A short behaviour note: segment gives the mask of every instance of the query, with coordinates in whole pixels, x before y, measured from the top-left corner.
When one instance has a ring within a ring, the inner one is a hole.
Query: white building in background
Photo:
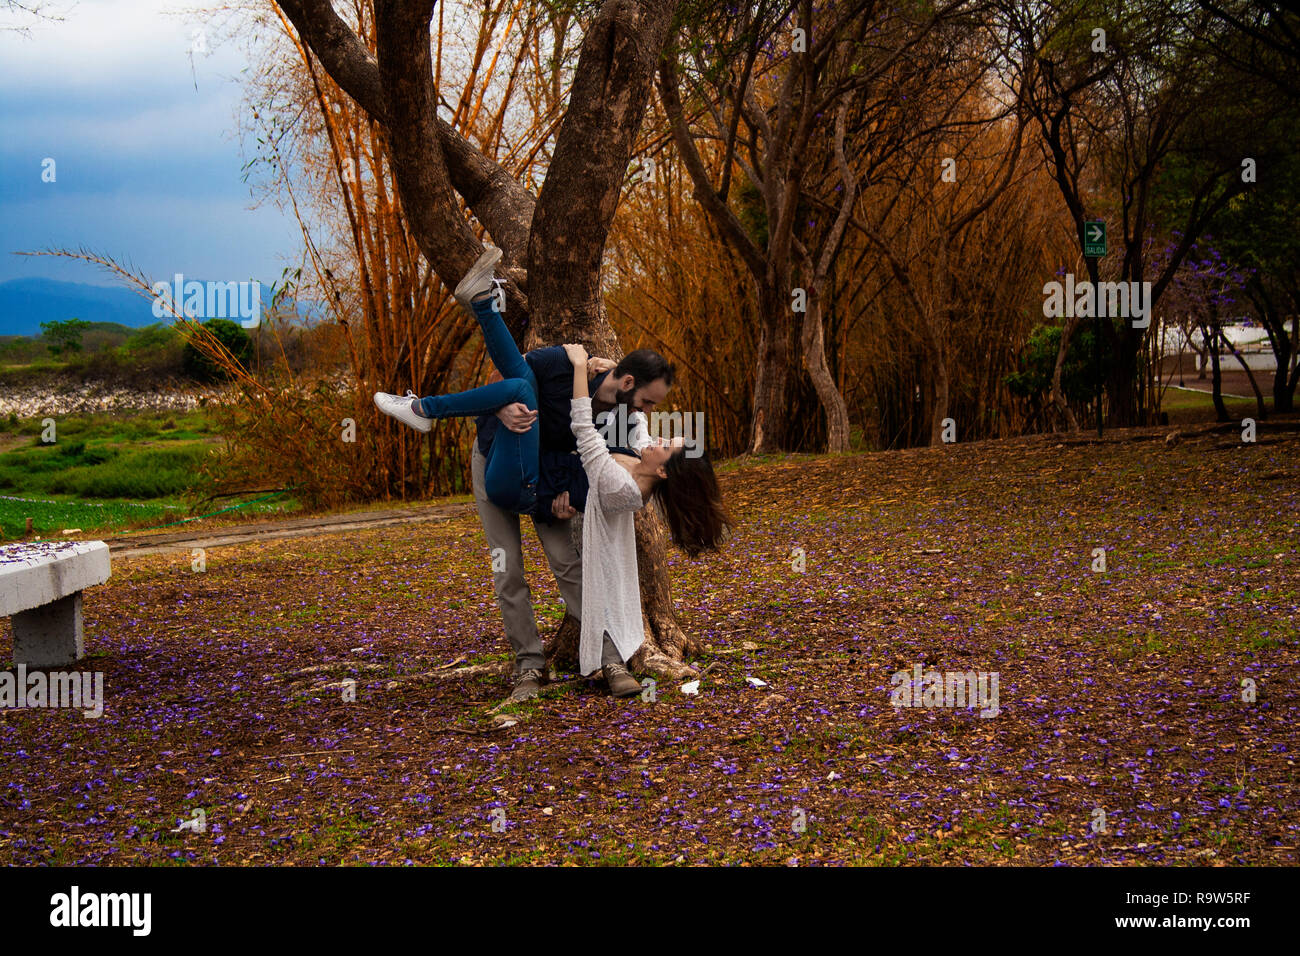
[[[1223,335],[1232,346],[1240,352],[1249,369],[1260,371],[1272,371],[1276,369],[1276,359],[1269,344],[1267,333],[1263,326],[1247,319],[1222,324]],[[1189,337],[1185,336],[1182,329],[1174,325],[1162,324],[1160,330],[1162,355],[1175,356],[1181,351],[1186,352],[1193,361],[1193,367],[1199,370],[1199,362],[1196,357],[1202,346],[1203,339],[1199,328],[1194,328]],[[1241,367],[1220,344],[1220,355],[1229,358],[1234,368]],[[1295,318],[1287,326],[1288,334],[1292,334]]]

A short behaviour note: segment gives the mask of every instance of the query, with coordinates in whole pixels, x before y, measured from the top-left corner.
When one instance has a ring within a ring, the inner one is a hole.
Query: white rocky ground
[[[132,388],[101,383],[42,382],[33,384],[0,386],[0,418],[15,414],[20,418],[27,418],[111,411],[146,410],[166,410],[187,411],[199,405],[223,400],[223,391],[217,388],[175,387]]]

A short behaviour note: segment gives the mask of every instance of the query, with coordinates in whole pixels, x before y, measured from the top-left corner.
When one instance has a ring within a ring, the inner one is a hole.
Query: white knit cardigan
[[[634,513],[643,506],[641,491],[629,471],[613,460],[604,439],[594,428],[590,398],[571,399],[571,426],[589,485],[583,518],[582,541],[582,565],[583,601],[579,650],[579,671],[585,676],[601,668],[602,637],[607,632],[625,662],[633,655],[644,640],[634,526]],[[642,422],[636,422],[631,443],[638,450],[650,441]]]

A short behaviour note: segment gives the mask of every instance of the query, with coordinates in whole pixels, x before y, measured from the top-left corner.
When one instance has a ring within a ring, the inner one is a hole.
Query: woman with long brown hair
[[[642,449],[639,456],[612,451],[594,426],[588,387],[587,352],[581,345],[566,344],[564,348],[574,369],[571,426],[589,485],[583,517],[583,608],[578,667],[585,676],[601,668],[612,695],[626,698],[640,693],[641,687],[625,666],[644,640],[633,516],[653,497],[660,503],[673,541],[692,557],[719,548],[730,526],[712,467],[705,455],[689,456],[684,443],[656,440]]]

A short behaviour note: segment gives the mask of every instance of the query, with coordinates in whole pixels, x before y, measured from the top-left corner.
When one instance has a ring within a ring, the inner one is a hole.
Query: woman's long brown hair
[[[717,551],[733,523],[723,505],[717,479],[707,455],[688,457],[684,449],[669,458],[665,465],[666,477],[657,483],[652,494],[658,500],[668,524],[672,540],[693,559],[706,551]]]

